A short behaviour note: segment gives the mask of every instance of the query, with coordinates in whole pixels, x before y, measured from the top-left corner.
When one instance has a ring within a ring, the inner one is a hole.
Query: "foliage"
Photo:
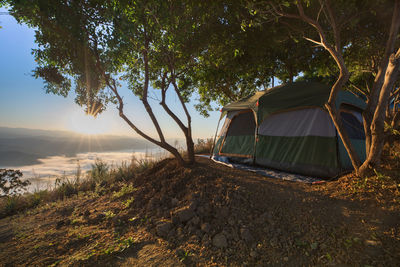
[[[31,184],[28,180],[22,181],[21,179],[23,175],[21,171],[20,170],[4,169],[0,169],[0,196],[9,196],[18,195],[26,191],[26,187]]]
[[[119,191],[113,193],[112,198],[113,199],[117,199],[122,197],[135,191],[135,189],[132,184],[128,184],[130,185],[123,185]]]
[[[197,143],[195,145],[195,152],[200,154],[205,153],[209,154],[212,148],[213,143],[213,139],[212,138],[208,138],[206,139],[197,139]]]
[[[130,208],[132,204],[133,204],[135,199],[133,198],[135,197],[132,197],[123,202],[124,207],[126,208]]]
[[[94,164],[91,165],[90,176],[92,180],[96,183],[101,183],[107,181],[107,180],[109,177],[109,168],[108,164],[100,159],[96,159]]]
[[[55,191],[59,194],[60,197],[68,197],[72,195],[77,194],[78,190],[77,188],[78,184],[78,182],[77,180],[73,180],[68,178],[64,175],[64,176],[56,178],[55,183],[55,187],[56,187]]]

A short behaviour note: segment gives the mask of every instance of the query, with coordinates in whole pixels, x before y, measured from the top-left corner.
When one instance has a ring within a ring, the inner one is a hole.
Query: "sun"
[[[86,115],[83,111],[81,112],[72,112],[68,117],[68,124],[67,126],[68,130],[82,134],[91,135],[105,134],[108,131],[107,126],[107,122],[106,124],[104,120],[102,120],[100,116],[95,117],[88,115]]]

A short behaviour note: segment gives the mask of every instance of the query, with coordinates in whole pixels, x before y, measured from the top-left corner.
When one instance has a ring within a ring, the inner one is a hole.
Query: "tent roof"
[[[224,113],[228,111],[236,110],[251,109],[258,113],[258,119],[262,120],[270,114],[286,110],[304,107],[323,107],[328,100],[331,88],[329,86],[315,82],[295,82],[286,84],[263,91],[257,92],[253,95],[223,107],[222,112]],[[337,98],[336,103],[338,107],[344,103],[361,109],[365,109],[365,102],[351,93],[344,91],[340,91]]]
[[[236,102],[231,103],[223,107],[222,109],[223,113],[225,111],[239,110],[248,109],[256,110],[257,108],[257,102],[261,96],[262,97],[266,92],[267,91],[260,91],[258,92],[257,92],[253,95],[246,97]]]

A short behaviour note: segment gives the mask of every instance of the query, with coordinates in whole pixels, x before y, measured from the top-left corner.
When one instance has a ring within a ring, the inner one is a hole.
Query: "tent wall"
[[[245,111],[236,112],[232,116],[229,111],[226,121],[227,129],[225,131],[223,126],[221,132],[221,136],[218,140],[216,147],[214,151],[219,155],[239,157],[252,158],[254,153],[255,131],[256,126],[254,117],[254,113],[250,110],[243,110]]]
[[[338,164],[336,136],[335,128],[327,112],[319,108],[308,108],[279,113],[266,118],[259,127],[256,149],[255,162],[258,164],[286,171],[299,173],[307,175],[330,177],[337,175],[340,171]]]

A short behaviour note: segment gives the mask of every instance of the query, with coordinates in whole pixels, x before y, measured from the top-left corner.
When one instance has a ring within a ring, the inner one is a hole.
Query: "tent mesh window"
[[[365,140],[365,135],[363,126],[362,122],[360,122],[352,113],[354,112],[348,111],[344,111],[344,110],[340,112],[340,113],[343,125],[349,137],[349,138],[354,139]]]
[[[237,136],[250,135],[254,135],[256,126],[254,118],[253,112],[249,111],[248,112],[242,113],[233,118],[230,124],[227,132],[227,136]]]

